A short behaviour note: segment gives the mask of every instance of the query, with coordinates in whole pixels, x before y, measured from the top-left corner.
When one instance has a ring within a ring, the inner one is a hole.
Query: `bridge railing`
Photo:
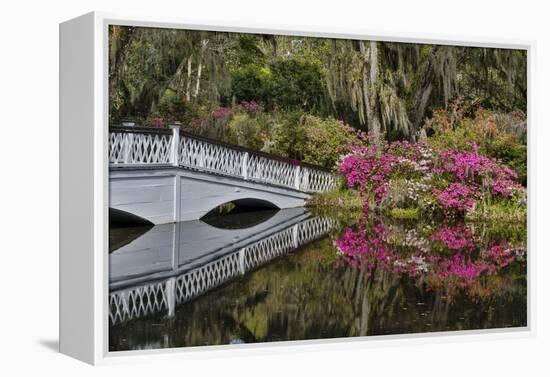
[[[338,177],[324,168],[275,155],[252,150],[183,132],[177,126],[170,129],[159,129],[135,127],[118,127],[110,127],[109,134],[109,161],[111,166],[169,165],[186,167],[240,178],[247,180],[291,188],[305,192],[322,192],[329,191],[336,187]]]
[[[297,248],[328,234],[334,226],[334,220],[327,217],[316,217],[305,220],[224,256],[179,275],[159,281],[114,291],[109,294],[109,315],[110,323],[114,325],[155,313],[166,311],[168,316],[174,316],[176,305],[189,301],[224,283],[255,269],[260,266]]]

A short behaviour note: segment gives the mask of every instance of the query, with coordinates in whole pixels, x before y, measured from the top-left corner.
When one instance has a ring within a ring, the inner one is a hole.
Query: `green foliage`
[[[267,64],[252,63],[236,68],[232,75],[232,95],[239,102],[244,100],[249,101],[253,100],[260,102],[268,109],[278,109],[293,110],[297,109],[310,110],[319,109],[322,103],[323,93],[323,79],[319,65],[299,59],[280,59]]]
[[[247,147],[258,150],[263,149],[265,136],[260,123],[257,118],[241,112],[233,115],[231,119],[227,124],[226,129],[226,136],[225,141],[238,145]]]
[[[526,87],[527,79],[527,62],[525,50],[514,50],[479,48],[469,48],[464,49],[465,58],[458,68],[463,72],[457,84],[462,97],[479,102],[483,107],[501,112],[509,112],[520,109],[525,110],[527,105],[527,92]]]
[[[272,73],[270,69],[256,64],[250,64],[237,69],[232,75],[232,94],[237,101],[247,100],[248,101],[253,100],[261,102],[265,104],[271,101]]]
[[[494,157],[508,165],[516,171],[523,185],[527,185],[527,145],[520,143],[513,137],[509,135],[503,135],[486,146],[487,154],[490,156]]]
[[[342,122],[332,118],[323,119],[310,115],[304,115],[296,132],[297,136],[295,148],[300,152],[302,160],[310,163],[332,168],[341,156],[349,152],[352,146],[360,144],[361,142],[355,133],[351,132],[344,126]]]
[[[324,94],[323,79],[319,65],[300,59],[284,59],[273,63],[271,69],[273,73],[271,94],[273,97],[273,106],[285,109],[295,109],[312,110],[319,109],[322,103],[322,99]]]
[[[301,157],[301,146],[298,142],[298,130],[300,123],[300,121],[304,113],[300,111],[292,111],[282,112],[278,111],[269,113],[271,119],[267,122],[269,126],[272,143],[272,147],[269,151],[273,153],[297,159]]]
[[[152,114],[153,117],[157,117],[162,119],[168,123],[176,121],[180,121],[186,117],[191,111],[191,107],[189,103],[185,102],[174,90],[167,89],[164,95],[160,99],[155,111]]]
[[[185,128],[197,133],[231,143],[267,152],[286,156],[329,168],[334,168],[339,158],[349,152],[354,145],[358,145],[364,142],[358,133],[351,128],[332,118],[320,118],[297,111],[286,112],[280,111],[250,113],[245,111],[238,105],[228,110],[228,116],[217,120],[208,115],[198,128],[192,125]]]

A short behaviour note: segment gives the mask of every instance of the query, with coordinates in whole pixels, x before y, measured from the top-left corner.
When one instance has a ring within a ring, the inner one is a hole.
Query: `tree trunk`
[[[200,88],[200,84],[202,68],[202,61],[199,61],[198,69],[197,73],[196,88],[195,86],[194,97],[196,98],[198,96]]]
[[[430,97],[433,87],[430,81],[426,86],[421,88],[416,95],[416,104],[415,108],[416,108],[413,125],[413,129],[410,135],[414,135],[420,128],[422,124],[426,109],[428,101]]]
[[[414,138],[421,126],[424,119],[425,114],[428,102],[430,98],[433,88],[433,82],[435,75],[434,69],[434,65],[431,58],[422,79],[422,83],[415,96],[415,109],[412,119],[412,123],[411,138]],[[431,52],[432,56],[437,53],[437,47],[433,47],[435,48]]]
[[[186,93],[186,100],[189,102],[191,98],[190,87],[191,89],[191,84],[192,64],[192,56],[190,55],[187,60],[187,74]]]
[[[198,96],[200,88],[201,77],[202,69],[202,60],[208,44],[208,40],[202,40],[201,43],[201,48],[199,58],[199,63],[197,73],[197,77],[194,95],[195,99]]]
[[[363,57],[363,64],[362,87],[367,124],[367,129],[373,136],[375,141],[379,141],[381,137],[381,124],[378,103],[377,105],[378,98],[375,87],[378,80],[378,55],[377,42],[371,41],[368,48],[365,45],[364,41],[360,41],[360,51]]]

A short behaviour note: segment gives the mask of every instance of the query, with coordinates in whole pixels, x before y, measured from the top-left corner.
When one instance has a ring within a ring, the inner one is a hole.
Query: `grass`
[[[412,208],[392,208],[390,212],[390,216],[396,219],[418,219],[419,216],[419,212],[418,208],[410,207]]]
[[[358,191],[350,189],[337,189],[329,192],[313,194],[309,201],[307,202],[306,206],[320,209],[336,208],[350,210],[361,210],[363,207],[363,202]]]
[[[480,206],[474,211],[466,215],[466,219],[472,221],[484,221],[513,222],[525,222],[527,217],[527,211],[525,207],[512,206],[501,204],[491,204],[493,205]]]

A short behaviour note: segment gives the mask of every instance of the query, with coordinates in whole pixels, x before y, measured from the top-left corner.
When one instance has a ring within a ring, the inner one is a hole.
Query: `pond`
[[[518,327],[527,326],[526,224],[398,221],[363,213],[311,212],[303,208],[230,214],[202,220],[148,227],[110,229],[110,309],[109,350],[113,351],[261,342]]]

